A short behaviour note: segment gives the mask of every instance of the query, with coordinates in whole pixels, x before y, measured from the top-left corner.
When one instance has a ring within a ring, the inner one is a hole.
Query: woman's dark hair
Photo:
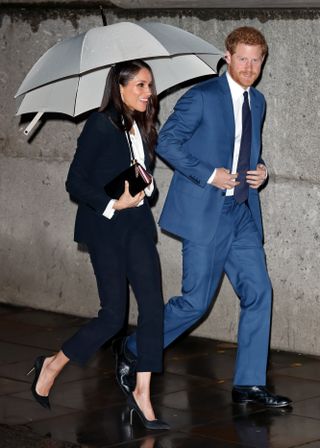
[[[149,65],[142,60],[133,60],[115,64],[110,69],[107,77],[105,89],[101,105],[99,111],[108,113],[109,106],[113,106],[118,113],[118,118],[112,119],[120,130],[130,130],[135,120],[142,135],[142,139],[146,142],[152,161],[154,158],[154,148],[156,143],[157,137],[156,125],[158,109],[158,102],[154,79],[152,71]],[[148,101],[147,107],[145,112],[134,111],[129,109],[122,100],[120,92],[120,85],[125,86],[133,79],[140,70],[145,68],[150,72],[152,79],[152,83],[150,87],[152,93]],[[121,121],[123,116],[124,123]]]

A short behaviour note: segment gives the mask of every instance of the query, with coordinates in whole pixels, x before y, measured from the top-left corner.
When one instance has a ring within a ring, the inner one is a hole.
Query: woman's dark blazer
[[[66,182],[66,188],[72,199],[78,203],[78,209],[76,218],[74,239],[78,242],[87,243],[94,238],[103,238],[103,234],[111,231],[119,212],[115,212],[115,216],[110,220],[104,217],[103,213],[108,203],[112,199],[104,192],[104,185],[124,170],[130,166],[130,152],[125,132],[121,131],[114,123],[112,119],[116,119],[116,111],[112,110],[105,112],[93,112],[88,119],[78,140],[76,152],[70,167]],[[145,160],[147,169],[149,169],[149,158],[145,150]]]

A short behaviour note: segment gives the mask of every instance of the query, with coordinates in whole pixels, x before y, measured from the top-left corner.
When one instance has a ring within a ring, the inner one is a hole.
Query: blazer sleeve
[[[73,198],[79,203],[85,204],[100,214],[103,214],[104,210],[111,199],[105,192],[103,187],[98,185],[94,181],[94,172],[99,159],[99,155],[106,146],[108,136],[106,118],[101,113],[95,112],[88,119],[78,140],[77,148],[67,176],[66,185],[66,189]]]
[[[215,167],[201,160],[186,150],[184,146],[192,137],[200,125],[204,111],[202,92],[198,89],[192,88],[177,102],[173,112],[162,128],[159,134],[156,152],[174,168],[190,179],[190,180],[203,187],[205,186]],[[197,145],[195,138],[192,144]],[[202,144],[199,140],[198,144]]]

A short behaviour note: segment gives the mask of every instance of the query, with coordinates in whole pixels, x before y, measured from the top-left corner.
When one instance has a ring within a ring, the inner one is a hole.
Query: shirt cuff
[[[215,169],[207,181],[208,184],[211,184],[214,179],[216,173],[216,169]]]
[[[106,208],[103,213],[104,214],[102,215],[108,219],[112,219],[113,215],[114,217],[115,209],[114,210],[113,206],[116,201],[115,199],[111,199],[108,204]]]
[[[150,197],[152,194],[154,190],[154,183],[153,178],[151,184],[147,186],[144,190],[145,193],[147,197]]]

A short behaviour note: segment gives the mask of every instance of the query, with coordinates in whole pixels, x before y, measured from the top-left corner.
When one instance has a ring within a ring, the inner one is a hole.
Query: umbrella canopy
[[[107,75],[109,71],[110,67],[98,69],[80,76],[75,76],[59,80],[42,86],[26,93],[22,101],[18,110],[17,115],[34,112],[55,112],[64,113],[72,116],[76,116],[89,110],[99,107],[101,103]],[[202,76],[215,74],[216,72],[200,60],[192,55],[187,55],[183,57],[177,56],[172,58],[160,59],[152,59],[147,61],[153,70],[158,94],[171,87],[187,80]],[[212,57],[211,63],[216,66],[216,58]]]
[[[200,38],[188,32],[176,27],[160,23],[146,23],[136,24],[128,22],[123,22],[112,25],[94,28],[75,37],[67,39],[50,48],[36,63],[29,72],[16,93],[15,98],[25,94],[16,115],[33,112],[38,112],[37,119],[45,112],[59,112],[74,116],[100,106],[107,74],[111,64],[132,59],[144,59],[151,67],[155,76],[157,92],[160,93],[168,88],[187,80],[206,75],[215,74],[217,64],[222,56],[222,52],[212,45]],[[37,120],[33,120],[32,128]]]

